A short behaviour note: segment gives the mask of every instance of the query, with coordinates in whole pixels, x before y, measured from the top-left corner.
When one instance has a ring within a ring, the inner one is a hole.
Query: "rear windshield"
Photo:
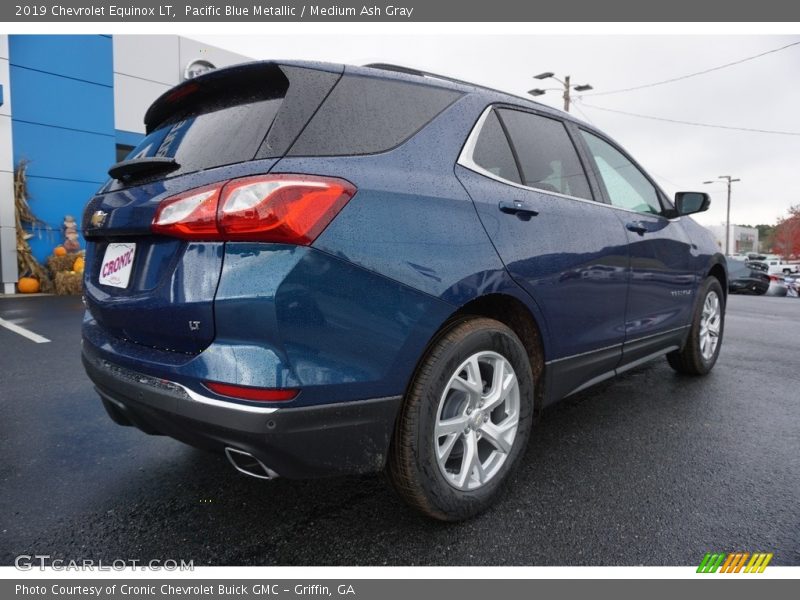
[[[173,158],[181,166],[165,175],[169,177],[257,159],[282,157],[341,76],[337,73],[296,66],[281,66],[271,63],[252,63],[219,71],[173,89],[153,104],[145,117],[149,132],[142,142],[127,155],[125,159],[152,157]],[[112,180],[108,189],[118,189],[128,183]],[[145,182],[148,177],[146,173],[133,183],[137,185]],[[165,173],[150,175],[150,178],[164,178]]]
[[[417,83],[353,75],[345,75],[338,83],[289,151],[289,156],[327,156],[360,155],[384,152],[402,144],[462,95],[460,92]]]
[[[127,159],[147,157],[173,157],[181,167],[171,174],[187,173],[249,160],[256,154],[283,101],[283,96],[232,105],[219,105],[206,110],[200,107],[196,111],[182,115],[152,132],[128,155]]]

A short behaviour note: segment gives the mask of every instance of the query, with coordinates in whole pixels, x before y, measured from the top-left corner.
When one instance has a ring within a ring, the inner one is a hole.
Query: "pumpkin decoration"
[[[40,284],[39,280],[33,277],[21,277],[18,281],[18,289],[20,293],[38,293],[40,289]]]
[[[79,273],[84,273],[85,264],[84,257],[80,256],[74,261],[72,271]]]
[[[64,256],[67,254],[67,250],[63,246],[59,245],[60,246],[55,247],[53,252],[55,256]]]

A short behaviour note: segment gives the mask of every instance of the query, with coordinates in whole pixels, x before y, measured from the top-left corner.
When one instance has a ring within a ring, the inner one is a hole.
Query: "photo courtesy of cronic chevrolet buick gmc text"
[[[442,520],[466,519],[489,506],[523,453],[537,413],[546,405],[661,355],[680,373],[703,376],[713,368],[721,347],[727,289],[726,263],[710,235],[687,215],[708,209],[708,195],[682,191],[671,202],[638,164],[602,132],[559,111],[488,88],[390,65],[359,67],[300,62],[256,62],[215,71],[180,84],[157,99],[145,114],[146,136],[127,158],[109,169],[110,179],[87,204],[83,222],[87,243],[83,363],[113,421],[224,453],[236,469],[251,476],[302,478],[386,470],[398,494],[423,513]]]

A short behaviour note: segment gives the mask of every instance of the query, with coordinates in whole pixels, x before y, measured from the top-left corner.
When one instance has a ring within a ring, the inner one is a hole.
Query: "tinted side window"
[[[400,81],[345,75],[338,83],[290,150],[289,156],[328,156],[378,153],[394,148],[408,139],[460,96],[460,92]]]
[[[503,109],[498,112],[506,128],[521,168],[523,184],[534,188],[586,199],[592,199],[589,184],[575,148],[562,121],[516,110]]]
[[[472,153],[472,159],[475,164],[496,176],[517,183],[521,183],[519,172],[506,136],[494,111],[491,111],[484,122]]]
[[[612,205],[642,213],[660,214],[662,210],[656,189],[639,169],[634,165],[618,150],[600,138],[581,129],[581,134],[585,140],[594,159],[601,178],[605,186]]]

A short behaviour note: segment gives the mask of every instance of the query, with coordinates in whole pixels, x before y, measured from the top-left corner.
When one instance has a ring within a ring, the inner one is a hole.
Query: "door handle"
[[[507,214],[514,214],[526,220],[533,216],[537,216],[539,212],[533,208],[530,204],[525,201],[519,200],[515,200],[511,201],[503,201],[499,202],[499,210]]]
[[[629,222],[625,225],[626,229],[632,232],[637,233],[642,236],[649,231],[647,227],[642,221],[632,221],[634,222]]]

